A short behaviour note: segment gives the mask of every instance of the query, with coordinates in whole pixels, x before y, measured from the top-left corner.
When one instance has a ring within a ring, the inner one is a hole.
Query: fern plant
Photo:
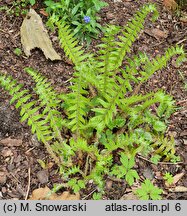
[[[124,28],[116,26],[108,26],[96,53],[85,53],[72,32],[66,24],[62,22],[58,23],[60,43],[67,57],[72,61],[75,70],[68,93],[60,94],[53,89],[49,81],[34,69],[26,68],[26,72],[31,76],[36,83],[34,90],[38,96],[38,100],[33,100],[32,95],[19,84],[11,77],[3,74],[0,75],[0,85],[12,95],[11,103],[16,102],[16,108],[20,108],[21,121],[27,121],[31,127],[32,133],[36,133],[39,140],[43,142],[51,156],[59,166],[59,171],[65,182],[69,182],[68,187],[73,188],[76,192],[82,188],[91,180],[97,185],[100,193],[104,192],[104,178],[107,176],[115,176],[125,179],[130,186],[139,176],[133,168],[136,154],[139,153],[146,155],[154,151],[155,138],[162,137],[166,129],[166,121],[174,110],[174,103],[173,98],[160,90],[157,92],[151,92],[143,95],[139,93],[139,89],[152,75],[152,74],[166,66],[173,56],[178,56],[177,62],[179,63],[185,60],[185,54],[182,47],[177,46],[168,48],[163,56],[159,56],[152,60],[144,53],[139,53],[130,57],[131,49],[133,43],[142,29],[146,16],[153,11],[153,21],[157,18],[158,14],[154,4],[149,4],[144,6],[137,12],[132,20],[128,22]],[[72,134],[70,138],[65,139],[62,134],[67,132]],[[159,148],[157,154],[161,154],[163,148]],[[172,150],[167,150],[174,154]],[[155,108],[151,109],[154,104]]]

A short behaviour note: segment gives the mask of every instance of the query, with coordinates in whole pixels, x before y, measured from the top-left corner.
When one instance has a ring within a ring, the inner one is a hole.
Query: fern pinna
[[[32,129],[32,132],[36,134],[39,140],[43,142],[52,157],[59,166],[59,170],[63,177],[68,183],[70,187],[76,182],[78,187],[73,187],[76,191],[85,187],[85,184],[91,179],[98,185],[101,192],[104,187],[104,176],[119,176],[132,184],[138,177],[134,170],[129,166],[126,173],[119,173],[113,169],[114,161],[113,156],[114,152],[119,157],[118,161],[121,161],[120,170],[123,171],[124,161],[131,163],[129,158],[134,157],[138,153],[147,155],[151,152],[155,152],[155,154],[161,154],[164,149],[159,146],[160,151],[155,151],[156,146],[160,145],[160,142],[154,145],[156,137],[162,136],[166,129],[165,120],[170,116],[174,109],[174,102],[171,96],[167,95],[162,91],[148,93],[143,95],[139,93],[140,86],[149,79],[152,74],[166,66],[173,56],[178,55],[177,63],[179,63],[185,60],[185,54],[182,47],[176,46],[167,49],[164,55],[159,56],[152,60],[144,53],[139,53],[130,57],[131,47],[133,43],[142,29],[146,16],[153,11],[153,20],[158,16],[157,10],[153,4],[149,4],[144,6],[137,12],[132,20],[128,22],[126,27],[110,26],[106,28],[102,42],[95,53],[85,53],[70,29],[63,21],[57,23],[60,42],[63,49],[67,57],[72,61],[75,70],[68,93],[58,94],[51,86],[48,80],[30,67],[25,70],[33,79],[36,83],[34,90],[38,95],[38,101],[33,100],[31,94],[26,90],[21,90],[21,85],[17,84],[10,76],[0,74],[0,85],[12,95],[12,102],[16,101],[16,108],[21,108],[20,114],[22,121],[27,120]],[[71,132],[71,137],[66,139],[61,134],[66,131]],[[80,179],[73,179],[78,172]],[[174,151],[166,150],[173,155]],[[63,117],[60,111],[63,108]],[[170,155],[168,158],[174,158]]]

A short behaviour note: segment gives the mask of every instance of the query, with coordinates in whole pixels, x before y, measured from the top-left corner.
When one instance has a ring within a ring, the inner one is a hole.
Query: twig
[[[17,178],[11,171],[10,173],[17,182],[21,184],[21,183]]]
[[[73,78],[72,77],[67,80],[63,82],[66,83],[72,80]]]
[[[29,149],[24,153],[26,154],[30,152],[31,151],[37,147],[33,147]]]
[[[89,193],[89,194],[82,198],[82,200],[84,200],[96,191],[98,189],[94,189],[94,190]]]
[[[156,47],[160,45],[166,41],[162,41],[153,45],[151,45],[151,48]]]
[[[30,188],[30,166],[28,169],[28,182],[27,191],[25,196],[25,200],[29,199],[28,198],[28,196]]]
[[[125,180],[113,177],[109,176],[108,177],[109,179],[116,182],[123,183],[125,182]]]
[[[178,45],[187,40],[185,37],[184,39],[183,39],[176,43]]]
[[[87,155],[86,160],[86,162],[84,172],[85,176],[87,176],[88,170],[89,156],[90,155]]]
[[[184,163],[182,162],[173,163],[171,162],[158,162],[157,164],[164,165],[179,165]],[[152,164],[156,164],[155,163],[154,163],[151,161],[138,154],[137,157]]]

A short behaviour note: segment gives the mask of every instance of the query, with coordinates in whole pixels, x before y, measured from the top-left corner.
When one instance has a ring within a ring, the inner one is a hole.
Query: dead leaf
[[[168,32],[167,31],[163,31],[157,28],[153,29],[152,28],[152,32],[156,39],[157,38],[167,38],[168,36]]]
[[[4,145],[5,146],[21,146],[22,144],[22,139],[12,139],[9,137],[7,138],[6,138],[2,140],[0,140],[0,144]]]
[[[183,171],[182,173],[176,174],[173,178],[173,184],[176,184],[184,175]]]
[[[48,200],[80,200],[80,195],[81,194],[77,193],[74,195],[75,194],[70,194],[71,193],[68,191],[63,192],[62,194],[58,195],[56,193],[52,193],[48,198]],[[29,200],[46,200],[46,197],[50,194],[51,190],[46,186],[45,188],[40,188],[33,191],[31,196]]]
[[[46,9],[40,9],[40,14],[44,15],[44,16],[48,17],[50,15],[44,10]]]
[[[47,195],[50,191],[50,190],[47,186],[44,188],[35,189],[32,193],[31,198],[28,200],[44,200]]]
[[[52,60],[61,60],[61,58],[56,52],[52,46],[52,43],[42,22],[42,20],[40,16],[36,13],[34,9],[31,8],[29,12],[25,18],[22,24],[21,29],[21,42],[23,46],[24,51],[27,57],[28,56],[32,55],[30,51],[35,48],[40,48],[43,52],[46,58]]]
[[[163,5],[169,10],[175,11],[177,9],[178,5],[175,0],[163,0]]]

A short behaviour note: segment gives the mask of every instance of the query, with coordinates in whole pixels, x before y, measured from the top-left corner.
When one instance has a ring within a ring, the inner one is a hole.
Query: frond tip
[[[66,55],[74,64],[76,66],[80,65],[87,57],[88,59],[88,54],[84,54],[84,51],[83,51],[81,46],[78,45],[78,42],[76,38],[75,37],[74,33],[71,31],[69,26],[65,24],[66,23],[62,20],[57,22],[59,38],[60,38],[60,42],[62,47],[63,48]]]

